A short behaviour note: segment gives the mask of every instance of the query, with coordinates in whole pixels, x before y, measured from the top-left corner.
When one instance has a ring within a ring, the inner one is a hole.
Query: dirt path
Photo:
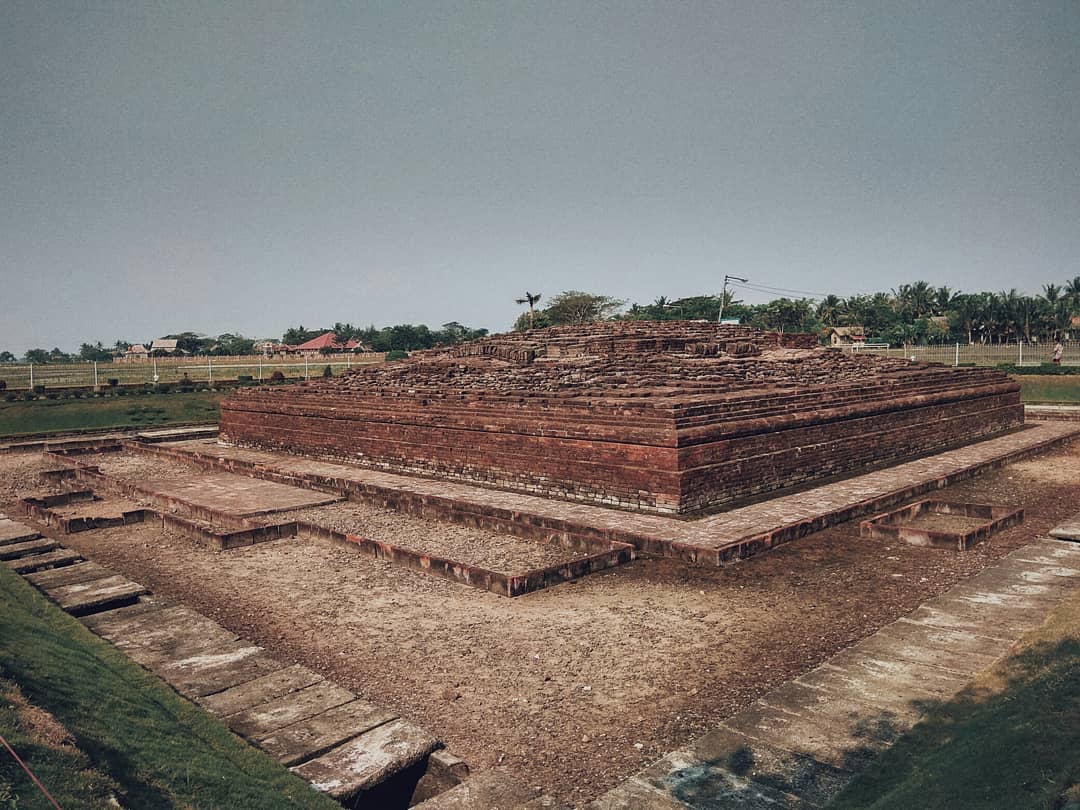
[[[857,522],[830,529],[725,569],[700,569],[664,560],[645,560],[512,600],[399,568],[337,548],[290,540],[219,553],[143,525],[66,536],[64,543],[161,593],[185,602],[285,657],[302,662],[441,736],[453,751],[478,768],[499,763],[523,779],[580,806],[667,751],[681,745],[775,686],[900,616],[1075,512],[1080,480],[1080,441],[1070,447],[940,491],[936,497],[1025,507],[1026,521],[965,553],[922,549],[859,537]],[[0,494],[6,498],[43,488],[35,481],[38,457],[0,455]],[[389,521],[380,528],[391,541],[396,527]]]

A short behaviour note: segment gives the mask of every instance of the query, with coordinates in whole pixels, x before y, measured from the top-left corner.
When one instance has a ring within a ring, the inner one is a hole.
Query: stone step
[[[516,810],[539,798],[539,791],[522,783],[508,774],[497,770],[488,770],[471,775],[462,783],[434,797],[414,806],[414,810]]]
[[[47,595],[63,609],[71,614],[81,614],[93,612],[122,603],[133,601],[147,592],[146,588],[121,576],[110,576],[86,582],[61,586],[45,591]]]
[[[249,738],[261,739],[280,729],[356,699],[355,695],[347,689],[332,683],[323,681],[274,700],[228,717],[226,721],[230,728],[236,733]]]
[[[40,589],[47,591],[62,586],[86,582],[111,576],[116,576],[116,572],[90,561],[85,561],[60,568],[26,574],[24,578]]]
[[[282,728],[258,740],[259,746],[287,766],[292,766],[316,757],[372,729],[396,719],[398,715],[391,711],[360,700],[354,700]]]
[[[36,539],[40,537],[40,533],[21,523],[6,518],[0,518],[0,546],[24,542]]]
[[[83,560],[82,556],[76,552],[66,549],[57,549],[57,550],[7,561],[5,564],[16,573],[25,574],[46,569],[62,567]]]
[[[293,772],[312,783],[315,788],[340,801],[349,800],[378,785],[392,775],[405,770],[421,761],[439,746],[437,739],[410,723],[399,719],[377,727],[315,759],[291,768]]]
[[[292,665],[225,690],[199,699],[200,705],[212,712],[223,717],[241,712],[266,703],[324,680],[322,676],[300,665]]]
[[[11,560],[33,555],[37,555],[57,549],[59,545],[56,541],[45,538],[28,540],[0,546],[0,560]]]

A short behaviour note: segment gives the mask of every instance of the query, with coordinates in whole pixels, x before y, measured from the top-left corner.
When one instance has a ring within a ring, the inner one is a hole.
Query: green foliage
[[[0,404],[0,435],[8,435],[122,427],[133,425],[126,401],[131,392],[126,389],[115,389],[115,396],[90,399],[71,399],[54,401],[35,399],[35,395],[29,392],[23,394],[26,401]],[[163,409],[160,424],[202,423],[218,421],[218,404],[225,394],[218,392],[197,392],[180,396],[159,394],[147,389],[145,398],[140,398],[141,407]]]
[[[1080,747],[1080,682],[1075,667],[1080,658],[1080,639],[1076,635],[1080,600],[1074,597],[1052,613],[1048,623],[1024,639],[1024,648],[996,664],[992,673],[979,676],[975,685],[951,700],[929,707],[925,717],[847,786],[829,806],[835,810],[952,810],[956,808],[1007,808],[1019,810],[1070,806],[1059,800],[1069,788],[1080,783],[1080,763],[1075,756]]]
[[[569,290],[561,293],[555,297],[544,311],[552,325],[577,324],[610,319],[625,305],[626,301],[606,296],[574,290]]]
[[[271,375],[270,380],[273,383],[282,383],[285,381],[285,377],[284,373],[279,370],[275,370]]]
[[[998,364],[996,368],[1011,375],[1080,376],[1080,366],[1068,366],[1051,363],[1043,363],[1036,366],[1029,365],[1019,366],[1012,364]]]
[[[33,392],[39,395],[44,394],[46,390],[46,386],[42,384],[35,384],[32,388]]]
[[[301,326],[288,328],[283,335],[282,342],[287,345],[299,345],[320,336],[330,329],[307,330],[302,324]]]
[[[326,365],[322,371],[322,378],[328,378],[333,376],[332,366]]]
[[[5,363],[14,362],[18,359],[9,351],[0,352],[0,363]]]
[[[384,359],[388,362],[407,359],[409,355],[405,351],[398,349],[394,349],[387,352]]]
[[[77,359],[85,361],[111,362],[113,358],[112,351],[104,347],[100,341],[94,344],[85,343],[81,344]]]

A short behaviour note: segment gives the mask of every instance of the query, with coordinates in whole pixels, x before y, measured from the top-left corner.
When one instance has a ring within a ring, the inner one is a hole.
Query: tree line
[[[844,297],[831,294],[818,299],[780,297],[763,304],[747,305],[728,290],[723,301],[723,316],[763,329],[824,334],[832,327],[860,327],[866,339],[896,345],[954,342],[993,344],[1023,342],[1048,342],[1080,336],[1080,327],[1072,324],[1080,315],[1080,275],[1062,283],[1045,283],[1039,295],[1025,295],[1013,289],[1007,291],[966,293],[944,286],[936,287],[924,281],[902,284],[890,291]],[[720,295],[703,295],[672,299],[662,296],[644,305],[605,295],[568,289],[546,300],[542,293],[527,292],[514,302],[527,306],[513,324],[514,331],[610,319],[643,320],[717,319],[721,309]],[[296,346],[331,330],[341,342],[356,340],[360,350],[379,352],[420,350],[456,344],[488,335],[488,329],[469,327],[453,320],[434,330],[423,324],[358,327],[342,321],[321,329],[291,327],[283,333],[282,343]],[[164,337],[177,340],[177,348],[186,355],[253,355],[258,341],[233,332],[210,337],[192,331]],[[123,354],[131,343],[119,339],[113,346],[84,342],[76,353],[33,348],[21,358],[22,362],[41,364],[87,361],[108,362]],[[0,351],[0,363],[21,360],[9,351]]]
[[[1072,319],[1080,317],[1080,275],[1062,284],[1046,283],[1039,295],[1025,295],[1016,291],[965,293],[946,286],[935,287],[923,281],[900,285],[892,291],[842,297],[830,294],[819,299],[781,297],[759,305],[747,305],[728,290],[723,301],[723,316],[761,329],[825,334],[833,327],[859,327],[866,339],[896,345],[954,342],[993,344],[1023,342],[1049,342],[1080,334]],[[614,297],[577,291],[565,291],[553,297],[547,307],[537,308],[543,294],[530,292],[515,302],[529,305],[514,324],[515,331],[607,319],[644,320],[717,319],[721,311],[721,296],[703,295],[671,300],[662,296],[647,304],[630,304]]]

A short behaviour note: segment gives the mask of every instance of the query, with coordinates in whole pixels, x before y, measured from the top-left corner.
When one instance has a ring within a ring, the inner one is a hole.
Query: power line
[[[780,293],[789,293],[822,298],[826,297],[832,293],[815,292],[797,289],[776,287],[760,284],[753,282],[747,283],[733,283],[732,286],[741,287],[761,292]]]

